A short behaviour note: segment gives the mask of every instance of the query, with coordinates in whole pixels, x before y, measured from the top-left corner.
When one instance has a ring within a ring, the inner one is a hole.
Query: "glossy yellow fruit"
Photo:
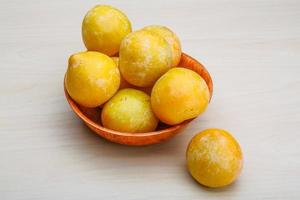
[[[171,68],[172,60],[172,52],[170,46],[165,39],[156,34],[144,30],[140,30],[129,34],[124,39],[121,44],[119,55],[120,61],[120,69],[121,73],[126,80],[130,83],[136,86],[143,87],[147,87],[153,85],[158,78]]]
[[[155,130],[158,123],[158,119],[155,116],[151,109],[150,101],[150,97],[145,93],[141,91],[133,89],[122,89],[105,104],[101,116],[102,122],[105,127],[118,131],[125,132],[130,132],[134,133],[143,132],[149,132]]]
[[[218,129],[208,129],[202,132],[193,137],[187,149],[186,156],[188,169],[193,178],[203,185],[210,187],[222,187],[228,185],[234,181],[238,176],[242,168],[243,159],[242,154],[241,148],[237,142],[229,133],[224,130]]]
[[[119,87],[120,81],[120,74],[118,69],[116,65],[113,60],[109,57],[101,53],[97,52],[88,51],[74,54],[69,59],[69,65],[66,74],[66,88],[70,96],[79,104],[86,107],[95,107],[99,106],[105,102],[115,94]]]
[[[82,37],[85,45],[88,50],[93,51],[98,51],[105,54],[111,56],[117,53],[119,49],[121,42],[125,36],[131,32],[131,24],[129,20],[126,15],[119,10],[111,6],[105,5],[98,5],[90,10],[86,15],[83,21],[82,26]]]
[[[150,31],[150,32],[155,33],[163,37],[169,44],[172,48],[172,66],[175,67],[179,64],[181,57],[181,52],[182,54],[180,41],[176,34],[173,32],[168,28],[164,26],[156,25],[151,25],[143,28],[143,30]]]
[[[193,71],[185,68],[172,68],[159,79],[155,84],[152,90],[151,96],[151,100],[152,108],[157,117],[163,122],[170,125],[174,125],[195,117],[204,112],[209,102],[210,96],[209,90],[206,83],[203,78]]]
[[[127,88],[131,88],[135,86],[133,86],[124,79],[122,75],[120,77],[120,85],[119,90],[122,89]],[[112,59],[118,67],[119,69],[119,58],[117,57],[111,57]]]

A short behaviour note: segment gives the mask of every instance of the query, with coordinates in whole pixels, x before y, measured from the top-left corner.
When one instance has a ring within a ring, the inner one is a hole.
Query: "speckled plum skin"
[[[177,35],[172,31],[168,28],[164,26],[156,25],[150,25],[145,27],[142,29],[159,35],[165,39],[169,44],[171,46],[172,52],[172,66],[175,67],[179,64],[181,57],[182,52],[181,48],[181,44],[179,39]]]
[[[154,131],[158,124],[158,120],[152,111],[150,103],[150,97],[145,93],[141,91],[135,89],[131,89],[127,88],[119,91],[104,105],[101,116],[102,124],[106,127],[110,129],[122,132],[138,133],[141,132],[149,132]]]
[[[222,187],[228,185],[234,181],[239,175],[242,168],[243,162],[243,158],[241,149],[237,141],[227,131],[219,129],[207,129],[193,137],[187,149],[186,156],[188,169],[193,178],[199,183],[208,187]]]
[[[121,73],[125,80],[131,84],[140,87],[147,87],[151,86],[155,83],[158,78],[171,68],[172,62],[172,54],[170,46],[164,38],[156,34],[144,30],[140,30],[132,33],[126,36],[122,42],[120,47],[119,58],[119,65]]]

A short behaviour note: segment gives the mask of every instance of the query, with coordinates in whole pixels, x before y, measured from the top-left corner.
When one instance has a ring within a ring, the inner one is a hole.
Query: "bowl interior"
[[[114,135],[125,136],[146,136],[157,135],[169,132],[173,132],[180,129],[188,124],[191,120],[187,120],[177,125],[171,126],[165,124],[160,121],[156,130],[152,132],[138,133],[127,133],[115,131],[104,127],[102,125],[100,117],[101,117],[101,107],[92,108],[88,108],[81,106],[74,101],[69,95],[67,91],[65,85],[64,81],[64,89],[67,100],[73,110],[86,124],[95,129],[100,131],[109,133]],[[210,75],[203,65],[196,60],[186,54],[182,53],[181,61],[178,66],[190,69],[198,73],[206,82],[208,86],[210,93],[210,99],[212,96],[213,88],[213,84]]]

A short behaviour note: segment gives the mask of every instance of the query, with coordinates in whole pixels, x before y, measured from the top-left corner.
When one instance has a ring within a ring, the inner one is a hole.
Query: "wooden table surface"
[[[300,199],[300,49],[300,0],[251,0],[206,1],[202,0],[180,1],[176,0],[168,1],[157,0],[145,1],[61,1],[57,0],[45,1],[31,0],[25,1],[1,0],[0,13],[0,166],[0,200],[10,200],[101,199],[217,199]],[[84,49],[81,37],[81,22],[85,13],[99,2],[116,6],[125,12],[131,20],[134,30],[150,24],[160,24],[168,26],[176,32],[181,39],[184,51],[203,62],[212,75],[214,82],[214,96],[206,113],[195,120],[182,132],[170,140],[161,144],[144,147],[129,147],[111,143],[92,133],[73,113],[66,102],[63,91],[63,79],[69,55]],[[197,132],[210,127],[222,128],[231,132],[241,144],[245,159],[244,168],[240,177],[236,183],[226,188],[214,190],[202,187],[189,176],[185,166],[185,152],[188,142]]]

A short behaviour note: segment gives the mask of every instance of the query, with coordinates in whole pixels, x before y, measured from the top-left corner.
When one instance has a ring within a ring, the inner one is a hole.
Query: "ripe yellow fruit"
[[[174,125],[195,117],[204,112],[209,102],[210,96],[209,90],[207,85],[203,78],[193,71],[185,68],[172,68],[159,79],[155,84],[152,90],[151,97],[151,102],[152,108],[157,117],[163,122],[170,125]]]
[[[175,67],[179,64],[181,57],[181,52],[182,54],[180,41],[176,34],[166,27],[158,25],[151,25],[143,28],[143,30],[149,31],[153,33],[155,33],[163,37],[169,44],[172,48],[172,66]]]
[[[131,88],[135,86],[133,86],[124,79],[122,75],[120,77],[120,85],[119,90],[122,89],[127,88]],[[119,58],[117,57],[111,57],[112,59],[118,67],[119,69]]]
[[[85,45],[88,50],[93,51],[98,51],[102,53],[106,54],[110,56],[115,55],[119,50],[121,42],[125,36],[131,32],[131,24],[129,20],[126,15],[119,10],[111,6],[105,5],[98,5],[89,11],[84,18],[82,25],[82,37]]]
[[[193,137],[187,149],[186,156],[188,169],[193,178],[203,185],[210,187],[220,187],[228,185],[234,181],[238,176],[242,168],[243,159],[242,154],[241,148],[237,142],[229,133],[224,130],[218,129],[208,129],[202,132]]]
[[[150,101],[150,97],[145,93],[141,91],[133,89],[122,89],[107,102],[104,106],[101,116],[102,122],[105,127],[118,131],[125,132],[130,132],[134,133],[143,132],[148,132],[153,131],[157,127],[158,121],[151,109]]]
[[[129,34],[124,39],[121,44],[119,55],[120,63],[120,69],[121,73],[126,80],[133,85],[141,87],[145,87],[152,86],[159,77],[164,74],[167,70],[171,68],[172,60],[172,52],[170,46],[165,39],[156,34],[143,30],[139,30]]]
[[[115,94],[119,87],[120,81],[120,74],[118,69],[116,65],[113,60],[109,57],[101,53],[97,52],[87,51],[89,52],[83,52],[77,53],[73,55],[69,58],[69,65],[66,74],[66,88],[70,96],[79,104],[86,107],[95,107],[99,106],[105,102]]]

